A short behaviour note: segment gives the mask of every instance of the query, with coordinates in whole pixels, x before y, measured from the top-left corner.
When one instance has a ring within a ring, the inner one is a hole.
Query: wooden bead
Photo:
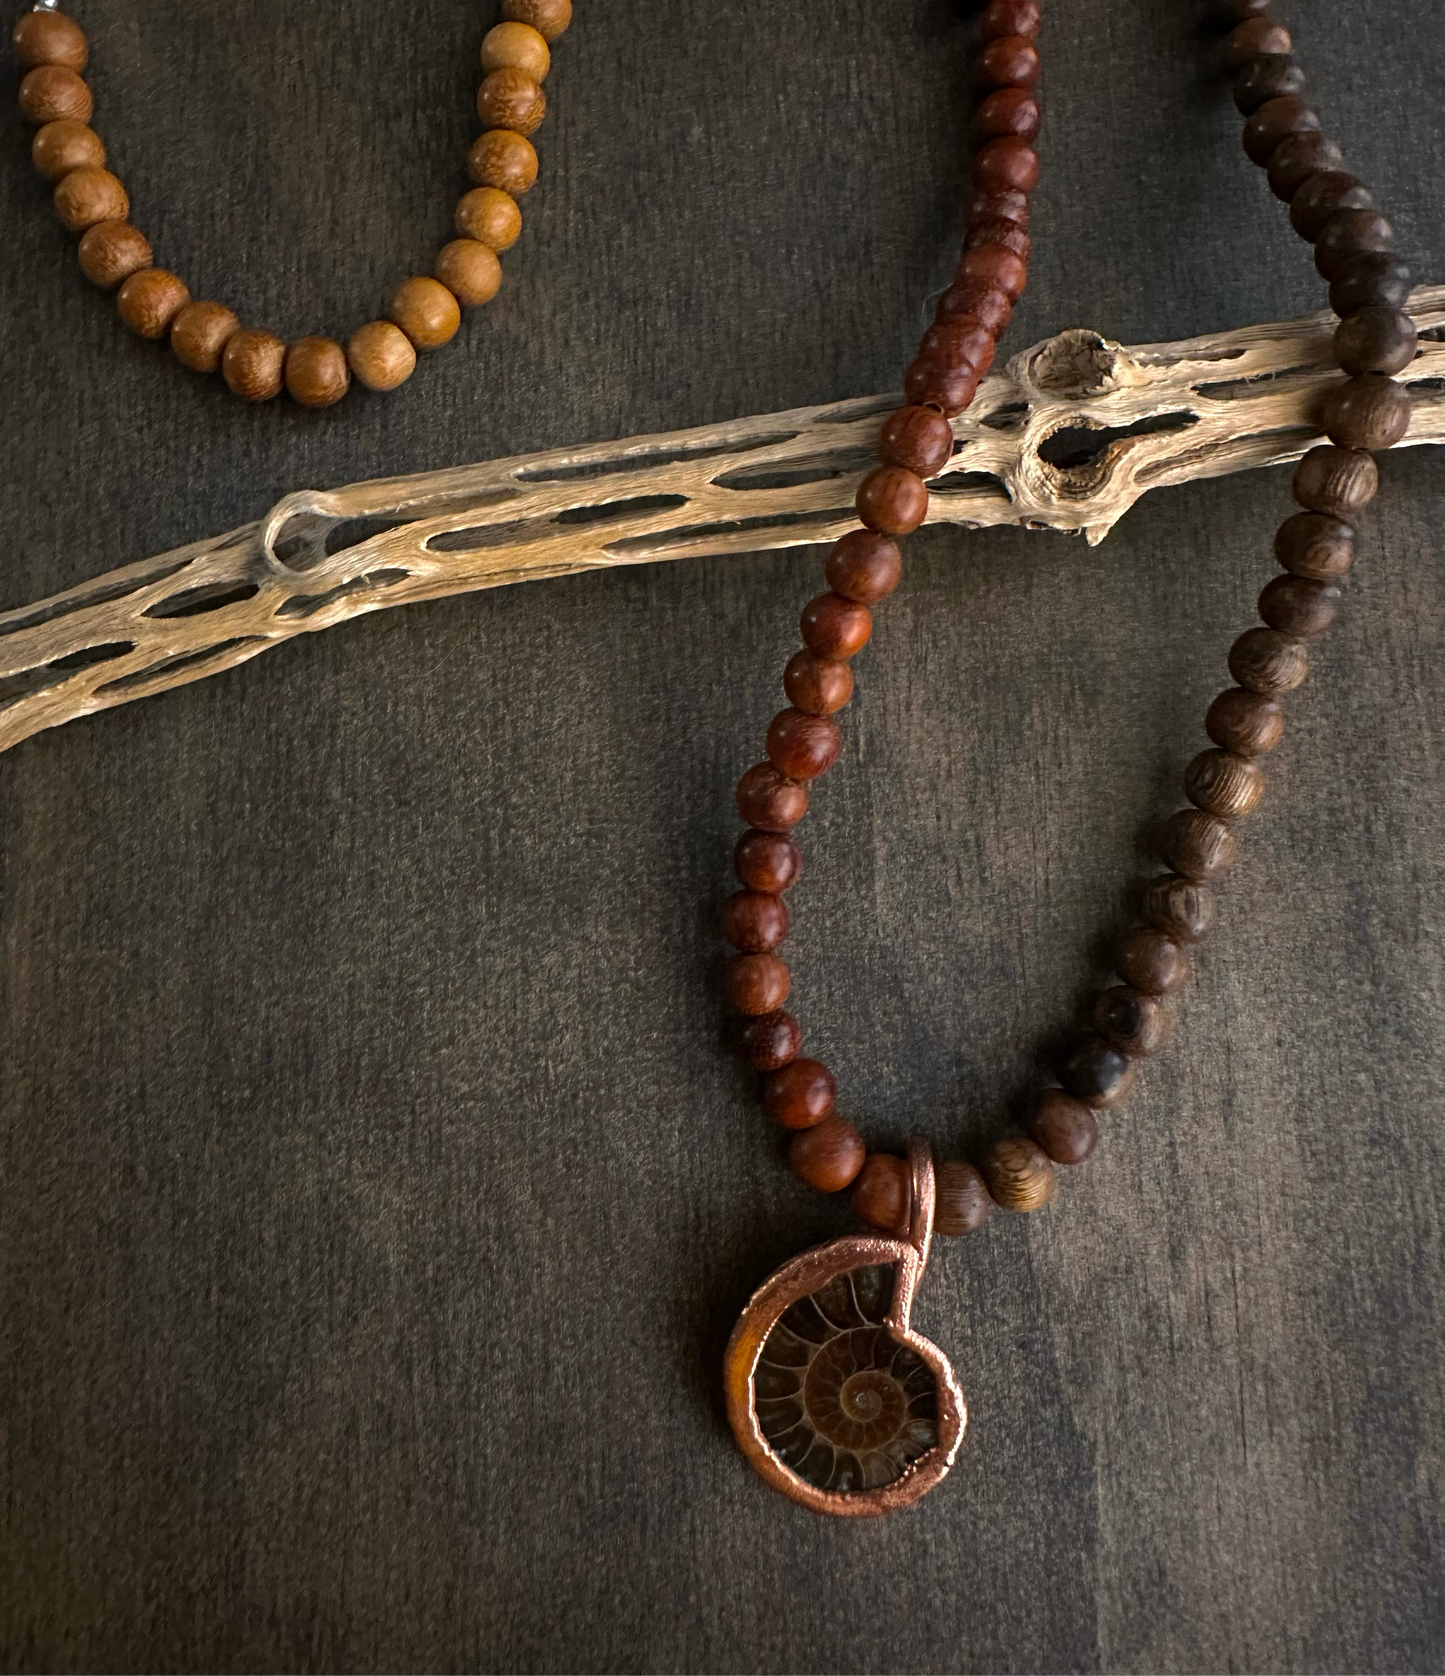
[[[1027,232],[1031,221],[1030,199],[1027,193],[1011,190],[996,191],[977,191],[971,196],[967,219],[970,224],[978,220],[989,219],[1005,220]]]
[[[892,535],[906,534],[919,527],[926,517],[929,497],[926,485],[917,474],[898,466],[878,466],[864,478],[858,489],[855,503],[859,518],[868,529]]]
[[[515,198],[522,196],[536,183],[539,165],[536,151],[528,139],[515,131],[504,129],[490,129],[480,135],[473,144],[468,154],[468,173],[475,184],[505,191]]]
[[[53,201],[57,216],[68,231],[78,234],[101,222],[127,220],[130,206],[126,189],[115,175],[102,167],[79,167],[66,174],[54,188]]]
[[[229,389],[244,401],[258,403],[274,399],[283,389],[286,346],[281,338],[264,329],[245,328],[231,335],[224,347],[221,364],[222,375]]]
[[[1329,288],[1329,307],[1342,318],[1366,307],[1403,308],[1410,294],[1411,277],[1409,268],[1395,256],[1385,252],[1363,252],[1341,262]]]
[[[1281,706],[1266,695],[1239,688],[1224,690],[1213,702],[1205,718],[1206,734],[1220,747],[1246,757],[1264,756],[1274,749],[1283,733],[1285,717]]]
[[[982,1172],[991,1196],[1002,1208],[1023,1212],[1038,1210],[1053,1197],[1056,1186],[1056,1175],[1052,1162],[1036,1141],[1024,1136],[1003,1138],[991,1148],[982,1165]]]
[[[178,276],[166,270],[152,267],[133,272],[121,285],[117,295],[117,308],[123,323],[143,339],[158,339],[166,334],[175,318],[191,299],[188,289]]]
[[[1083,1102],[1059,1089],[1047,1089],[1035,1099],[1027,1127],[1031,1137],[1054,1164],[1076,1166],[1086,1161],[1096,1150],[1099,1139],[1098,1121],[1093,1110]]]
[[[786,903],[780,895],[740,890],[728,898],[723,905],[721,920],[723,935],[735,948],[748,953],[771,952],[787,938],[790,916]]]
[[[1356,176],[1338,168],[1316,170],[1308,175],[1289,200],[1289,214],[1292,227],[1303,238],[1313,241],[1333,214],[1344,208],[1370,208],[1373,204],[1372,196]]]
[[[347,342],[347,357],[352,373],[367,388],[377,391],[386,391],[396,388],[410,376],[416,366],[416,352],[410,340],[400,328],[389,320],[374,320],[360,327]]]
[[[983,47],[977,59],[978,76],[984,85],[992,87],[1015,86],[1031,89],[1037,85],[1040,72],[1039,56],[1031,41],[1024,36],[1007,36],[992,40]]]
[[[1340,589],[1331,584],[1288,575],[1275,578],[1265,587],[1259,598],[1259,615],[1268,626],[1296,638],[1313,638],[1325,632],[1336,618],[1341,600]]]
[[[423,276],[412,276],[402,282],[392,297],[388,312],[390,318],[420,351],[435,348],[447,343],[455,334],[461,321],[460,307],[454,295],[436,279]]]
[[[1237,857],[1237,839],[1228,825],[1217,817],[1197,809],[1179,810],[1163,823],[1157,848],[1163,862],[1183,877],[1204,881],[1231,866]]]
[[[985,326],[968,316],[950,316],[937,322],[925,332],[919,346],[919,355],[941,366],[956,367],[962,365],[984,376],[992,365],[997,346],[994,334]]]
[[[22,115],[32,124],[37,126],[64,120],[88,125],[94,108],[93,96],[86,82],[74,71],[59,65],[43,64],[26,73],[20,84],[19,104]]]
[[[1243,143],[1247,156],[1259,166],[1266,166],[1275,148],[1290,134],[1319,130],[1319,117],[1301,97],[1288,95],[1264,102],[1249,118],[1244,127]]]
[[[548,44],[554,42],[569,26],[572,16],[572,0],[504,0],[502,11],[504,19],[525,23],[538,31]]]
[[[1295,514],[1282,523],[1275,537],[1275,556],[1283,567],[1295,574],[1322,581],[1337,581],[1347,574],[1353,562],[1353,531],[1350,525],[1333,516],[1311,513]]]
[[[91,227],[82,237],[78,247],[78,257],[81,270],[90,281],[101,289],[110,290],[135,273],[153,266],[153,253],[150,243],[138,229],[126,222],[104,222]]]
[[[961,1237],[981,1227],[991,1215],[993,1203],[982,1175],[974,1166],[955,1160],[945,1160],[935,1167],[935,1233],[949,1237]]]
[[[1339,171],[1343,163],[1343,155],[1338,145],[1320,132],[1307,131],[1286,136],[1271,152],[1267,168],[1268,181],[1272,194],[1284,204],[1292,204],[1295,195],[1311,177],[1320,173]]]
[[[550,67],[550,53],[546,39],[530,24],[515,20],[507,20],[496,25],[484,36],[481,47],[481,69],[486,73],[505,68],[516,69],[537,84],[543,83]]]
[[[750,1016],[760,1016],[780,1009],[790,990],[790,974],[786,965],[773,954],[736,954],[729,961],[724,980],[725,993],[731,1006],[741,1013]]]
[[[1060,1079],[1066,1091],[1093,1109],[1106,1109],[1121,1101],[1132,1085],[1135,1073],[1135,1063],[1118,1048],[1096,1035],[1090,1034],[1082,1039],[1067,1056],[1060,1068]]]
[[[783,776],[771,762],[763,762],[749,769],[739,780],[736,791],[737,808],[747,825],[766,831],[787,832],[806,814],[809,800],[808,787]]]
[[[830,1116],[819,1123],[797,1133],[790,1147],[790,1167],[804,1182],[822,1192],[838,1192],[848,1187],[860,1172],[866,1159],[866,1146],[855,1128],[839,1117]]]
[[[56,183],[73,170],[85,168],[100,169],[105,162],[106,152],[100,136],[84,122],[62,120],[45,124],[36,130],[32,140],[31,155],[36,169],[47,182]],[[26,14],[37,17],[47,14]]]
[[[283,373],[286,390],[300,405],[316,408],[330,406],[344,397],[350,385],[350,374],[345,351],[339,343],[321,336],[305,336],[292,343],[286,351]]]
[[[439,252],[434,275],[457,299],[464,307],[479,307],[490,301],[499,291],[502,280],[502,271],[495,250],[472,238],[461,238],[450,242]]]
[[[1040,129],[1040,109],[1031,91],[1020,87],[997,88],[981,101],[975,114],[974,123],[976,132],[983,138],[1016,137],[1032,143]],[[1020,190],[1016,186],[1005,190]]]
[[[937,306],[937,317],[941,319],[956,315],[967,315],[986,327],[997,337],[1006,329],[1012,314],[1013,302],[1005,291],[990,280],[964,279],[954,281],[944,292]]]
[[[1411,401],[1405,390],[1391,379],[1379,374],[1364,374],[1349,379],[1332,390],[1322,406],[1323,427],[1332,441],[1345,447],[1372,450],[1389,448],[1402,439],[1410,427]]]
[[[483,186],[474,188],[462,196],[457,205],[454,219],[457,230],[464,236],[500,253],[515,244],[521,232],[521,215],[515,200],[511,195],[496,188]]]
[[[1275,98],[1301,94],[1306,80],[1303,70],[1291,56],[1283,54],[1253,56],[1242,68],[1236,78],[1233,95],[1236,108],[1247,118],[1265,103]]]
[[[200,300],[189,303],[177,313],[170,330],[170,345],[178,360],[190,370],[207,376],[219,370],[225,345],[241,327],[240,319],[228,308],[218,302]]]
[[[1356,513],[1372,501],[1378,490],[1378,469],[1372,456],[1363,450],[1322,445],[1310,450],[1297,465],[1292,482],[1294,499],[1306,509],[1344,519]]]
[[[911,1172],[904,1158],[886,1154],[870,1154],[853,1185],[850,1202],[856,1215],[868,1226],[890,1233],[903,1233],[906,1229],[912,1206]]]
[[[859,651],[871,635],[872,615],[868,607],[831,592],[817,596],[805,607],[800,620],[801,635],[806,647],[823,659],[848,659]]]
[[[798,1057],[802,1042],[802,1032],[797,1020],[784,1010],[780,1009],[746,1021],[736,1033],[736,1044],[738,1053],[752,1069],[765,1073],[775,1071],[789,1064]]]
[[[546,98],[536,82],[517,69],[503,68],[491,72],[483,79],[477,95],[477,108],[480,119],[488,128],[507,128],[526,136],[531,135],[541,124],[545,116]]]
[[[1292,44],[1289,31],[1266,16],[1255,16],[1237,25],[1227,36],[1224,44],[1223,59],[1226,69],[1233,71],[1242,68],[1249,60],[1264,55],[1277,56],[1289,54]]]
[[[1376,210],[1368,208],[1343,208],[1337,210],[1324,224],[1314,242],[1314,258],[1317,271],[1327,281],[1335,279],[1351,259],[1361,254],[1390,252],[1394,241],[1394,230],[1391,222]]]
[[[904,378],[904,393],[910,404],[931,404],[943,414],[952,417],[962,412],[973,399],[980,381],[980,374],[972,368],[949,369],[924,357],[918,357],[909,365]]]
[[[825,772],[836,762],[841,743],[839,729],[832,720],[791,707],[775,716],[767,731],[766,746],[770,760],[788,778],[800,781],[812,780]]]
[[[1037,33],[1041,22],[1041,10],[1036,0],[989,0],[981,19],[981,37],[985,42],[1005,37],[1032,37]]]
[[[76,73],[83,71],[88,61],[88,44],[86,34],[71,18],[57,11],[32,11],[22,14],[15,27],[12,38],[15,55],[22,70],[30,70],[43,65],[59,66]]]
[[[903,468],[925,479],[934,475],[952,458],[955,444],[952,428],[945,417],[932,407],[910,405],[896,410],[884,423],[879,436],[879,457],[886,464]],[[844,543],[862,536],[864,532],[853,532],[834,547],[834,553]],[[885,592],[891,592],[901,574],[901,555],[892,584]],[[866,542],[855,545],[876,543],[877,537],[867,537]],[[899,550],[889,543],[895,555]]]
[[[1094,1022],[1101,1036],[1129,1058],[1149,1057],[1160,1050],[1167,1034],[1167,1014],[1158,999],[1129,985],[1119,985],[1104,991],[1095,1005]]]
[[[877,532],[865,529],[850,532],[834,543],[825,562],[825,577],[833,591],[845,598],[870,606],[892,594],[901,579],[902,557],[896,542]],[[908,413],[925,413],[948,429],[947,422],[932,409],[903,409]]]
[[[769,1076],[763,1086],[762,1097],[765,1110],[770,1118],[784,1128],[798,1130],[810,1128],[826,1120],[835,1111],[836,1085],[832,1074],[819,1061],[799,1057],[785,1068]]]
[[[1418,352],[1419,334],[1412,317],[1402,310],[1387,308],[1366,308],[1357,311],[1341,322],[1335,333],[1333,345],[1335,358],[1342,371],[1353,375],[1377,373],[1391,375],[1401,372],[1412,362]]]
[[[1026,263],[1031,255],[1032,243],[1029,234],[1011,221],[990,217],[971,220],[965,233],[964,252],[986,245],[997,245],[1009,251]],[[991,365],[994,349],[991,345],[987,358]],[[980,371],[988,370],[980,365]]]
[[[750,891],[776,894],[787,890],[796,882],[801,870],[801,851],[796,842],[785,834],[751,828],[740,837],[734,851],[734,868],[739,881]]]
[[[1230,652],[1228,667],[1237,684],[1256,692],[1271,694],[1292,690],[1303,681],[1308,671],[1308,654],[1300,643],[1272,629],[1258,628],[1247,631],[1236,640]]]
[[[785,693],[795,708],[816,716],[826,716],[834,713],[848,703],[854,690],[854,677],[848,663],[817,658],[811,651],[804,650],[795,654],[784,670],[783,682]]]
[[[1239,818],[1252,812],[1259,802],[1264,790],[1264,773],[1252,759],[1223,749],[1200,752],[1190,763],[1185,776],[1186,795],[1197,808],[1223,819]]]
[[[979,282],[1002,291],[1015,303],[1022,296],[1027,284],[1027,263],[1015,253],[1000,245],[990,244],[973,247],[965,251],[957,271],[959,278]]]
[[[1126,934],[1115,953],[1114,968],[1129,985],[1147,994],[1162,995],[1176,992],[1189,978],[1191,963],[1185,950],[1163,932],[1153,927],[1140,927]]]
[[[1144,912],[1150,923],[1172,939],[1186,944],[1199,941],[1207,932],[1212,923],[1214,906],[1212,890],[1202,882],[1171,873],[1154,879],[1145,890]]]
[[[1039,164],[1037,154],[1027,140],[1011,136],[987,140],[973,157],[972,182],[978,190],[989,191],[1008,190],[1030,192],[1036,186],[1039,176]]]

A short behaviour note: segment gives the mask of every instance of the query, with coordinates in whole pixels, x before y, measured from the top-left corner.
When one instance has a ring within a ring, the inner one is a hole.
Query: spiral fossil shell
[[[754,1401],[761,1432],[781,1460],[802,1478],[821,1489],[842,1492],[876,1489],[892,1482],[939,1442],[937,1381],[931,1367],[885,1326],[895,1285],[893,1265],[876,1264],[843,1272],[789,1307],[772,1328],[763,1344],[754,1375]]]

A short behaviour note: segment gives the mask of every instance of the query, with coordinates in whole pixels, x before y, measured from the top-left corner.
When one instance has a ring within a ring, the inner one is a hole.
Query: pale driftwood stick
[[[229,668],[288,638],[391,606],[521,581],[692,555],[738,553],[829,540],[853,523],[851,504],[882,418],[900,399],[884,395],[665,435],[586,446],[284,498],[263,521],[120,569],[49,599],[0,616],[0,751],[45,728]],[[979,527],[1005,524],[1079,532],[1096,543],[1143,493],[1157,487],[1290,461],[1320,439],[1313,417],[1322,391],[1336,376],[1328,351],[1335,318],[1322,312],[1294,321],[1130,349],[1075,329],[1024,351],[984,383],[974,404],[954,425],[960,447],[936,485],[929,520]],[[1445,442],[1445,402],[1432,385],[1445,379],[1445,345],[1427,340],[1404,378],[1415,388],[1409,443]],[[1410,304],[1422,332],[1445,326],[1445,287],[1418,289]]]

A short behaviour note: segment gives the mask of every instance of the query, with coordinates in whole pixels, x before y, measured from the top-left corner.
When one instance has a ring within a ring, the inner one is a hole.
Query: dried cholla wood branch
[[[575,448],[283,498],[263,521],[123,568],[51,598],[0,616],[0,751],[47,727],[219,672],[286,640],[383,608],[527,580],[694,555],[740,553],[830,540],[852,524],[855,487],[872,460],[878,425],[899,398],[890,395],[741,420],[667,435]],[[1293,460],[1320,438],[1313,418],[1321,392],[1338,376],[1329,355],[1334,316],[1323,313],[1170,344],[1124,348],[1086,330],[1070,330],[1022,352],[983,384],[973,405],[955,424],[957,452],[934,486],[930,521],[1078,531],[1096,543],[1146,490]],[[1428,338],[1404,378],[1415,402],[1408,443],[1445,442],[1445,344]],[[1416,290],[1409,305],[1423,333],[1445,333],[1445,287]]]

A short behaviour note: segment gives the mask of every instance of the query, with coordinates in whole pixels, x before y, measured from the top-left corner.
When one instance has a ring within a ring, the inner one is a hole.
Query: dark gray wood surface
[[[719,1047],[717,904],[728,889],[734,775],[755,757],[818,556],[808,549],[551,582],[387,614],[286,647],[232,673],[28,741],[0,764],[4,944],[0,1047],[0,1644],[13,1670],[1437,1670],[1444,1662],[1445,1311],[1441,1119],[1445,1112],[1445,459],[1424,450],[1389,461],[1343,617],[1300,694],[1172,1046],[1053,1207],[937,1253],[919,1321],[956,1359],[973,1421],[954,1475],[912,1515],[857,1529],[819,1521],[766,1492],[734,1452],[717,1397],[720,1348],[748,1290],[784,1257],[850,1220],[794,1183],[745,1078]],[[282,492],[888,389],[951,266],[965,184],[971,33],[940,0],[582,0],[556,61],[538,185],[500,299],[394,397],[249,411],[127,335],[84,281],[5,117],[0,605],[7,607],[260,513]],[[872,1139],[975,1149],[1029,1084],[1036,1052],[1089,989],[1241,628],[1265,579],[1285,472],[1150,496],[1099,550],[1049,534],[929,532],[860,666],[844,760],[815,800],[793,944],[800,1016]],[[86,0],[100,125],[162,259],[257,323],[345,334],[447,236],[489,5]],[[1034,279],[1010,347],[1076,323],[1134,342],[1282,317],[1322,302],[1308,256],[1252,168],[1187,4],[1053,0]],[[1422,278],[1445,280],[1445,36],[1434,0],[1297,1],[1290,12],[1327,121],[1391,211]]]

